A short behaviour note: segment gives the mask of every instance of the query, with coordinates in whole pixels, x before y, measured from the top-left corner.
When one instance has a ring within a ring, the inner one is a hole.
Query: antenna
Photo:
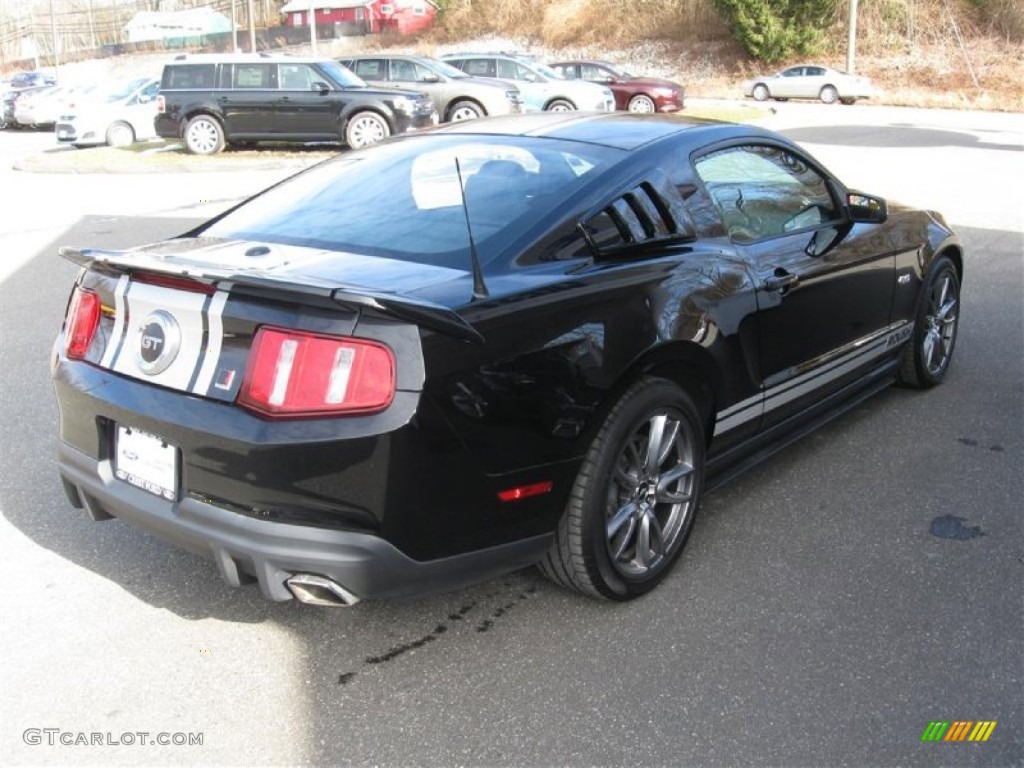
[[[472,299],[486,299],[489,295],[484,279],[471,227],[470,218],[459,159],[456,155],[455,163],[460,192],[460,196],[465,217],[469,239],[470,255],[472,270],[473,284]]]

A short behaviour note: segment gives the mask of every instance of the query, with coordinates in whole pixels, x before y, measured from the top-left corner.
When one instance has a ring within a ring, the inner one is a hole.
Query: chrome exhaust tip
[[[332,580],[326,577],[312,574],[297,574],[286,580],[286,584],[295,598],[305,604],[330,607],[351,607],[360,602],[360,598],[350,592]]]

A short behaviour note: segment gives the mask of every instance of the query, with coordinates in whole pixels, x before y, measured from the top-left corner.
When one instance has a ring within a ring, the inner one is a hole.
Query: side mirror
[[[846,205],[851,221],[858,223],[883,223],[887,218],[887,205],[884,199],[855,191],[849,191],[846,197]]]
[[[419,79],[419,82],[426,83],[437,83],[441,81],[440,76],[434,73],[430,73],[423,76]]]
[[[608,75],[600,78],[600,81],[609,84],[616,83],[616,78],[612,76]]]
[[[330,92],[330,88],[328,84],[321,81],[317,81],[312,83],[310,87],[311,91],[317,92],[321,95],[325,95]]]

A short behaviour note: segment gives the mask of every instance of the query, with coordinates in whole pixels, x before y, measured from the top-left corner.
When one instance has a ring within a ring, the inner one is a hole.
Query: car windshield
[[[554,70],[547,66],[542,64],[530,64],[529,66],[535,71],[547,78],[558,80],[566,79]]]
[[[434,72],[445,77],[456,79],[461,79],[469,77],[467,74],[445,62],[427,59],[425,60],[419,60],[419,62],[431,69]]]
[[[470,263],[466,208],[481,261],[486,264],[497,256],[510,240],[524,233],[554,207],[567,199],[598,170],[609,165],[622,155],[622,150],[591,144],[497,136],[431,136],[393,143],[341,156],[300,174],[254,198],[203,230],[203,236],[268,242],[366,254],[465,270]],[[456,160],[461,170],[461,185]]]
[[[623,79],[629,79],[635,77],[630,72],[607,63],[602,63],[603,66],[613,74],[616,78]]]
[[[342,87],[366,87],[367,83],[361,78],[349,69],[337,62],[329,60],[317,62],[317,66],[327,74],[338,85]]]
[[[149,78],[139,78],[113,84],[107,88],[99,91],[95,95],[95,100],[101,101],[109,103],[118,102],[126,99],[149,81]]]

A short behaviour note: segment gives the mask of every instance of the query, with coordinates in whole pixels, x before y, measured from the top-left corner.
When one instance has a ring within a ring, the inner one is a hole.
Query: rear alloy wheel
[[[221,152],[225,145],[224,132],[219,122],[213,117],[206,115],[199,115],[189,120],[186,127],[184,137],[187,150],[191,153],[201,155],[211,155]]]
[[[822,102],[826,104],[834,104],[838,99],[838,91],[834,86],[826,85],[820,90],[819,97]]]
[[[390,129],[385,119],[377,113],[371,112],[360,112],[353,116],[348,123],[345,130],[345,141],[350,148],[357,149],[370,146],[379,143],[390,135]]]
[[[630,387],[614,406],[584,459],[551,547],[540,564],[541,572],[557,583],[594,597],[623,601],[642,595],[657,585],[671,569],[692,529],[703,483],[704,445],[702,422],[690,397],[674,383],[658,378],[643,378]]]
[[[631,99],[628,104],[628,111],[636,113],[652,113],[656,111],[656,107],[654,102],[649,96],[642,94],[638,94]]]
[[[770,92],[766,85],[760,83],[755,85],[752,91],[753,98],[757,101],[766,101],[770,96]]]
[[[453,104],[449,110],[448,119],[449,122],[457,122],[475,119],[485,116],[485,111],[477,103],[467,100],[462,100]]]
[[[562,112],[576,111],[576,106],[571,102],[565,99],[555,99],[546,106],[545,111]]]
[[[911,341],[905,349],[898,374],[899,383],[922,389],[930,388],[942,382],[948,369],[954,351],[957,334],[960,307],[959,302],[960,283],[955,267],[947,257],[940,257],[932,264],[916,319]]]
[[[135,136],[134,131],[131,126],[126,123],[118,122],[110,126],[106,133],[106,142],[108,146],[115,147],[123,147],[131,145],[135,142]]]

